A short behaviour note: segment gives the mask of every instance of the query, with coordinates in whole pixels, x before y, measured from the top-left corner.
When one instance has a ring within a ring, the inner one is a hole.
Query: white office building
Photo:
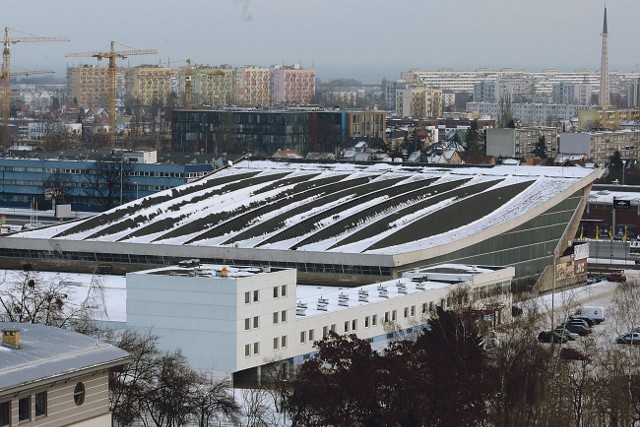
[[[374,348],[383,348],[390,339],[416,332],[424,325],[437,306],[448,307],[450,290],[465,287],[469,293],[471,306],[489,311],[497,323],[508,319],[511,312],[510,285],[515,272],[513,267],[486,267],[446,264],[408,273],[399,279],[352,288],[312,286],[296,286],[296,269],[289,269],[201,265],[195,262],[190,266],[169,267],[127,274],[127,327],[158,336],[160,348],[167,351],[180,349],[194,368],[212,373],[218,377],[230,377],[237,383],[245,381],[256,382],[263,374],[263,368],[283,363],[298,363],[311,357],[314,352],[313,343],[333,331],[339,334],[353,333],[362,339],[370,339]]]

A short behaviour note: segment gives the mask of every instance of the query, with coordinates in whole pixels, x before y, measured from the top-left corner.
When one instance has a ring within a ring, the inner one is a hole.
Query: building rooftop
[[[128,353],[112,345],[78,333],[63,329],[36,324],[12,323],[0,323],[0,330],[18,330],[20,334],[20,348],[16,349],[5,345],[0,345],[0,391],[20,385],[25,385],[43,379],[53,379],[57,377],[88,369],[104,368],[125,363],[129,357]]]
[[[247,249],[319,252],[325,254],[367,254],[398,255],[458,242],[463,245],[472,235],[478,238],[495,227],[504,227],[508,222],[514,227],[526,221],[532,212],[540,213],[599,176],[599,172],[585,168],[520,166],[472,167],[450,168],[412,165],[281,162],[246,160],[211,174],[197,181],[138,200],[90,218],[37,230],[16,233],[7,238],[32,238],[102,242],[125,242],[156,245],[185,245],[223,248],[230,252],[236,248]]]

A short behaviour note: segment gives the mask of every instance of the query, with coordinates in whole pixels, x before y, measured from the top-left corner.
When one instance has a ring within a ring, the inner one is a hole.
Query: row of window
[[[32,421],[32,417],[38,418],[47,416],[48,401],[47,391],[42,391],[31,395],[23,397],[18,400],[18,411],[20,423]],[[11,426],[11,401],[0,402],[0,427]],[[75,404],[79,406],[83,404],[85,399],[85,387],[82,382],[78,382],[74,389],[73,396]]]
[[[30,421],[32,418],[32,400],[35,404],[35,410],[34,415],[36,418],[46,416],[47,414],[47,391],[42,391],[32,396],[30,395],[19,399],[18,403],[19,421],[22,422]],[[9,426],[11,425],[11,401],[0,402],[0,427]]]
[[[259,355],[259,342],[255,342],[252,344],[246,344],[244,349],[245,351],[245,356],[247,357],[251,356],[251,352],[253,347],[253,355]]]
[[[176,265],[182,258],[166,256],[160,256],[144,254],[142,255],[119,253],[82,252],[74,251],[54,251],[8,248],[0,248],[0,257],[24,258],[60,259],[137,264],[149,264]],[[390,267],[377,267],[353,265],[285,262],[271,261],[269,265],[276,268],[295,268],[300,272],[315,272],[382,276],[391,276]],[[266,264],[259,260],[240,260],[216,258],[200,258],[203,263],[216,264],[226,264],[246,266],[257,266],[261,267]],[[251,294],[248,301],[245,292],[245,303],[251,302]]]
[[[43,173],[47,173],[51,174],[55,173],[76,174],[85,175],[94,173],[94,170],[90,169],[66,168],[39,168],[10,166],[6,166],[3,168],[5,172],[22,172]],[[183,177],[192,178],[201,177],[208,173],[207,171],[191,172],[184,173],[180,172],[166,172],[140,171],[136,170],[125,174],[131,176],[135,176],[177,178],[185,178]]]

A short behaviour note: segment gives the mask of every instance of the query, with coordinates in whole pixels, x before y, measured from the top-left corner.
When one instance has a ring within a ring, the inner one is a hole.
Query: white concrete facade
[[[194,268],[172,267],[127,274],[127,327],[158,336],[160,348],[168,352],[179,348],[194,368],[212,373],[219,377],[227,377],[236,372],[278,361],[303,361],[314,352],[313,342],[321,339],[331,331],[339,333],[355,333],[360,339],[369,339],[377,345],[385,345],[389,334],[403,333],[426,323],[436,306],[448,306],[447,297],[453,288],[467,286],[473,301],[482,301],[483,297],[495,294],[496,288],[502,292],[504,306],[510,307],[510,284],[516,270],[512,267],[497,268],[445,265],[406,274],[402,279],[354,288],[296,286],[296,271],[292,269],[262,269],[206,265]]]

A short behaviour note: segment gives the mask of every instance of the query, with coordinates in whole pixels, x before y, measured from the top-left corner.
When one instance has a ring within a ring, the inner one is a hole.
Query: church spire
[[[602,33],[604,34],[608,34],[607,21],[607,11],[606,4],[605,2],[604,15],[603,25],[603,29]]]

